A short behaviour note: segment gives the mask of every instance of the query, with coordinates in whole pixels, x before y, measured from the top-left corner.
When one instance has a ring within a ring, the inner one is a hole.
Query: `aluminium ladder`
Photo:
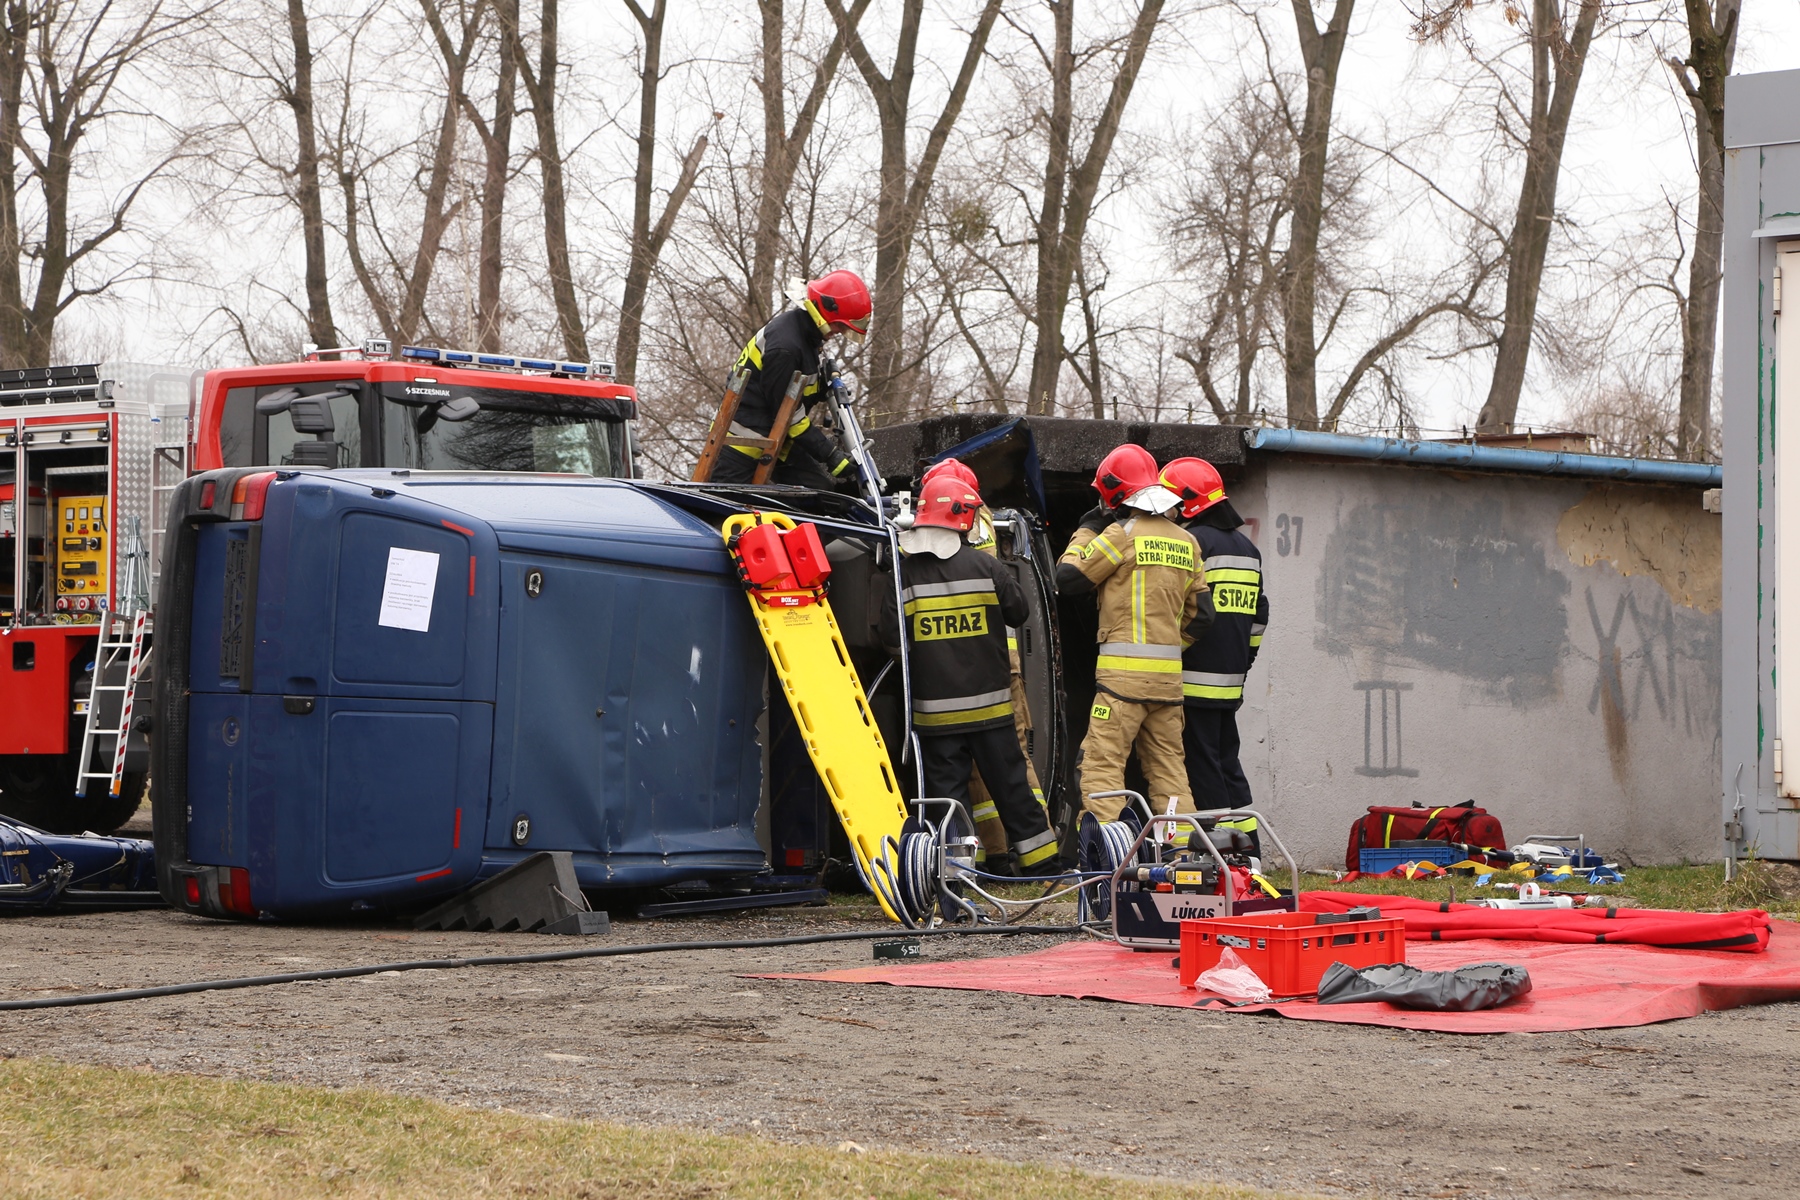
[[[128,617],[111,610],[103,612],[90,692],[86,702],[84,728],[75,794],[85,799],[90,780],[106,780],[110,796],[120,795],[136,688],[145,656],[144,645],[149,613],[141,609]],[[95,755],[111,750],[106,770],[95,770]],[[106,716],[113,695],[118,696],[116,723]],[[124,669],[122,683],[108,683],[122,665]],[[130,636],[124,636],[123,627],[130,620]]]

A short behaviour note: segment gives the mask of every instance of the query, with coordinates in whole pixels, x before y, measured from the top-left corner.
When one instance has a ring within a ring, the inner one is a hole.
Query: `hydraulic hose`
[[[457,969],[488,966],[522,965],[678,951],[747,949],[925,936],[1038,935],[1067,935],[1077,931],[1067,926],[974,926],[897,931],[893,929],[816,934],[757,939],[688,941],[606,946],[528,954],[444,958],[382,963],[362,966],[216,980],[195,981],[152,987],[23,1000],[0,1001],[0,1012],[71,1007],[294,983],[352,978],[390,972]]]

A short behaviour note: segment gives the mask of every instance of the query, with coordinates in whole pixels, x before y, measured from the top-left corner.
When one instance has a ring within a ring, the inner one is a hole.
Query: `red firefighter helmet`
[[[1172,461],[1164,467],[1160,477],[1161,484],[1179,496],[1182,502],[1181,515],[1187,518],[1195,517],[1208,508],[1226,499],[1226,495],[1220,473],[1208,462],[1200,458],[1184,457]]]
[[[806,285],[807,300],[831,332],[848,333],[859,340],[867,334],[872,307],[870,292],[859,276],[849,270],[837,270]]]
[[[972,488],[952,479],[941,477],[933,480],[932,486],[924,490],[914,522],[914,527],[929,526],[946,528],[965,533],[972,528],[982,504],[979,494]]]
[[[1117,508],[1128,498],[1145,489],[1158,486],[1157,466],[1153,456],[1142,447],[1134,444],[1124,444],[1109,452],[1100,462],[1093,483],[1105,508]]]
[[[970,490],[979,492],[979,481],[974,472],[967,465],[956,459],[952,458],[935,463],[926,470],[921,481],[921,492],[934,481],[953,480],[965,486]]]

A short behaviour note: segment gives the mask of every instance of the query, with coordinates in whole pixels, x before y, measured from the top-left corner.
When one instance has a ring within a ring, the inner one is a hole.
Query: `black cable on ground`
[[[365,966],[173,984],[153,987],[24,1000],[0,1001],[0,1011],[34,1010],[88,1005],[301,982],[351,978],[389,972],[456,969],[485,966],[517,965],[677,951],[766,948],[850,941],[940,936],[1073,934],[1079,930],[1066,926],[978,926],[969,928],[949,927],[921,930],[885,929],[755,939],[652,943],[596,947],[526,954],[430,959],[374,964]]]

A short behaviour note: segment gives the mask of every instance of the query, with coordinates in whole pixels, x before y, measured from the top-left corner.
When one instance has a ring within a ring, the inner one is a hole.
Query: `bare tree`
[[[151,0],[123,12],[110,3],[75,0],[8,0],[0,30],[0,367],[44,366],[51,361],[59,317],[80,300],[103,294],[141,271],[137,264],[106,264],[107,245],[132,228],[136,207],[146,189],[189,151],[188,140],[177,132],[169,145],[119,173],[111,162],[103,183],[88,148],[109,129],[136,121],[156,127],[153,106],[130,93],[153,56],[186,34],[204,11]]]
[[[560,142],[558,120],[559,90],[559,0],[541,0],[538,30],[538,60],[534,71],[524,38],[517,40],[519,78],[529,101],[536,131],[535,155],[541,172],[542,210],[547,266],[554,307],[565,353],[579,362],[590,359],[586,325],[574,285],[567,229],[567,196],[564,159]]]
[[[484,167],[481,189],[475,325],[477,349],[490,352],[500,351],[502,339],[501,284],[504,267],[502,248],[506,194],[513,173],[512,128],[516,111],[519,53],[519,0],[492,0],[498,39],[497,75],[491,120],[484,117],[473,97],[465,90],[459,96],[465,112],[483,145]]]
[[[1028,404],[1030,413],[1048,415],[1055,411],[1057,380],[1066,357],[1062,328],[1071,286],[1107,162],[1163,8],[1163,0],[1143,0],[1120,49],[1107,97],[1092,129],[1087,146],[1077,161],[1073,145],[1075,53],[1073,47],[1074,0],[1046,0],[1053,16],[1052,44],[1046,49],[1035,35],[1029,35],[1050,80],[1051,104],[1048,114],[1044,185],[1034,229],[1038,248],[1035,305],[1036,342],[1030,379]]]
[[[634,0],[624,0],[644,36],[643,55],[639,68],[640,97],[631,245],[618,330],[614,367],[621,382],[634,383],[649,281],[678,214],[694,183],[709,142],[706,133],[699,134],[682,163],[678,177],[666,198],[660,216],[651,224],[654,177],[658,96],[663,72],[661,52],[667,0],[656,0],[648,13]]]
[[[1678,457],[1703,458],[1711,446],[1712,383],[1722,278],[1724,163],[1724,83],[1734,60],[1741,0],[1684,0],[1690,47],[1687,57],[1670,56],[1669,63],[1689,102],[1694,118],[1698,189],[1687,301],[1682,323],[1682,356],[1678,433],[1674,450]]]
[[[1298,162],[1293,184],[1288,245],[1282,266],[1285,319],[1284,354],[1288,424],[1302,428],[1318,428],[1319,422],[1317,377],[1318,340],[1315,329],[1319,238],[1323,218],[1324,192],[1337,80],[1355,0],[1337,0],[1324,29],[1316,23],[1312,0],[1291,0],[1306,77],[1306,102],[1298,139]]]
[[[341,231],[347,255],[362,292],[384,334],[397,343],[411,343],[425,326],[433,276],[447,232],[466,202],[452,194],[458,138],[468,76],[483,39],[489,0],[419,0],[421,14],[442,68],[441,103],[435,125],[420,136],[421,165],[410,186],[417,191],[421,211],[411,237],[400,232],[399,205],[390,197],[368,195],[366,183],[382,152],[369,149],[358,140],[362,132],[350,95],[353,73],[345,72],[345,96],[337,134],[330,152],[343,198],[344,216]]]
[[[1191,371],[1217,421],[1248,425],[1255,407],[1253,386],[1261,353],[1274,346],[1273,335],[1282,322],[1281,237],[1292,209],[1297,159],[1290,115],[1282,102],[1292,88],[1267,88],[1247,83],[1233,98],[1185,174],[1184,190],[1169,221],[1168,233],[1188,269],[1199,275],[1202,323],[1174,353]],[[1341,195],[1346,183],[1327,172],[1325,191]],[[1332,204],[1321,194],[1321,229],[1328,223]]]
[[[892,67],[884,74],[843,7],[842,0],[825,0],[849,53],[873,99],[880,124],[881,148],[876,225],[876,274],[868,364],[868,385],[876,409],[894,408],[903,375],[902,354],[906,300],[911,281],[907,264],[916,228],[930,192],[943,150],[961,113],[1001,7],[1001,0],[985,0],[968,38],[960,64],[942,108],[933,123],[917,163],[909,166],[908,129],[924,0],[903,0]]]
[[[320,174],[320,158],[315,111],[311,35],[304,0],[287,0],[288,25],[293,54],[292,79],[280,81],[282,99],[292,111],[296,129],[297,156],[293,173],[294,196],[301,215],[308,330],[313,344],[327,348],[339,343],[331,307],[325,239],[326,228]]]
[[[1030,307],[1028,246],[1022,243],[1005,244],[999,237],[990,200],[997,188],[993,176],[1009,172],[1007,162],[982,163],[970,158],[950,167],[948,179],[940,183],[919,229],[918,244],[930,281],[919,286],[919,304],[936,303],[955,330],[955,340],[967,357],[965,380],[957,380],[950,360],[961,356],[949,348],[939,354],[938,377],[951,392],[974,392],[991,411],[1003,414],[1011,411],[1018,371],[1025,364]],[[965,407],[978,401],[965,399]]]
[[[1250,424],[1262,407],[1255,399],[1265,350],[1280,360],[1292,424],[1335,430],[1361,396],[1405,423],[1407,399],[1400,366],[1408,352],[1442,322],[1476,331],[1476,345],[1492,344],[1481,334],[1491,319],[1483,300],[1500,264],[1500,233],[1478,210],[1452,200],[1429,172],[1408,165],[1401,145],[1340,130],[1320,178],[1303,180],[1305,117],[1314,100],[1295,77],[1281,70],[1265,40],[1266,76],[1246,83],[1203,135],[1190,139],[1197,147],[1166,232],[1199,293],[1195,321],[1173,354],[1188,365],[1217,420]],[[1445,213],[1461,250],[1436,266],[1424,255],[1402,262],[1368,256],[1380,219],[1432,222],[1434,210]],[[1297,298],[1286,257],[1302,251],[1281,244],[1282,234],[1292,227],[1299,192],[1317,185],[1318,226],[1308,240],[1307,286]],[[1294,416],[1292,365],[1299,356],[1310,362],[1306,383],[1314,405],[1309,415]],[[1307,304],[1314,318],[1298,323],[1310,342],[1298,357],[1282,339],[1296,326],[1288,305]],[[1450,346],[1442,356],[1466,353],[1467,347]]]
[[[1522,145],[1524,159],[1518,203],[1511,231],[1506,239],[1507,281],[1496,360],[1489,393],[1478,418],[1478,427],[1485,432],[1509,432],[1516,416],[1535,329],[1540,289],[1556,212],[1556,197],[1564,146],[1578,89],[1605,0],[1530,0],[1529,11],[1508,7],[1508,21],[1522,22],[1531,64],[1529,100],[1522,106],[1504,88],[1502,114],[1524,124],[1523,132],[1508,130]],[[1427,8],[1413,26],[1420,40],[1444,38],[1463,21],[1472,4],[1469,0],[1451,0],[1441,8]]]
[[[783,0],[758,0],[762,26],[761,49],[757,82],[763,106],[763,151],[756,187],[755,221],[752,233],[752,259],[745,296],[745,337],[772,317],[776,271],[783,245],[781,234],[788,194],[845,49],[843,30],[857,28],[871,0],[853,0],[848,12],[833,11],[838,33],[830,40],[814,69],[811,84],[790,125],[787,116],[786,62],[791,53]]]

